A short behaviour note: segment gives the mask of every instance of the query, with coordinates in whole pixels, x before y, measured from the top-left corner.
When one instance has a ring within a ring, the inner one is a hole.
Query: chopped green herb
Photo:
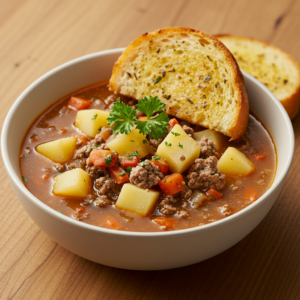
[[[210,151],[212,148],[211,146],[207,146],[207,147]]]
[[[147,140],[143,140],[143,144],[148,144],[148,141]]]
[[[137,152],[139,151],[134,151],[136,152],[132,152],[131,155],[126,154],[126,158],[131,159],[134,157],[132,156],[136,156],[141,155]]]
[[[161,81],[162,79],[162,77],[161,76],[157,77],[157,78],[152,81],[154,81],[154,85]]]
[[[172,146],[172,144],[167,142],[166,140],[165,145],[168,147]]]
[[[153,156],[152,159],[155,160],[160,160],[162,158],[158,156]]]
[[[144,166],[149,164],[148,163],[144,161],[143,161],[139,163],[140,166]]]
[[[178,146],[183,149],[183,145],[179,143]]]
[[[175,137],[180,136],[180,134],[175,132],[171,132]]]
[[[112,180],[112,178],[107,178],[107,180]]]
[[[93,147],[90,147],[90,151],[94,150],[93,149]]]
[[[59,208],[58,212],[61,213],[61,210]]]
[[[28,181],[26,177],[22,176],[23,181],[26,182]]]
[[[213,201],[214,200],[216,199],[214,197],[210,195],[210,197]]]
[[[125,171],[121,173],[120,172],[119,176],[124,176],[126,174]]]
[[[103,127],[104,126],[100,126],[98,129],[98,131],[101,131]]]
[[[165,183],[167,180],[162,181]]]
[[[182,183],[183,185],[187,185],[186,184],[183,180]]]
[[[97,148],[101,146],[99,145],[93,145]]]
[[[111,154],[106,157],[104,157],[105,165],[105,166],[109,166],[109,164],[113,162],[113,154]]]
[[[125,168],[126,171],[131,172],[132,168],[133,167],[129,167]]]
[[[62,174],[62,172],[58,171],[59,174]]]
[[[25,155],[24,153],[23,157],[27,157],[26,153]]]
[[[243,186],[240,188],[245,188]]]
[[[97,118],[98,114],[95,115],[90,119],[95,120]]]

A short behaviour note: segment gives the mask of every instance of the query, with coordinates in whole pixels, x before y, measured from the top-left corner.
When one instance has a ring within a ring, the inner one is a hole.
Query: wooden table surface
[[[116,269],[96,264],[79,257],[59,246],[36,226],[23,209],[14,194],[1,160],[0,185],[1,200],[0,237],[0,299],[209,299],[300,299],[300,193],[299,188],[300,178],[298,167],[300,160],[300,116],[293,121],[296,138],[295,158],[284,188],[272,210],[258,227],[242,241],[227,251],[211,259],[188,267],[164,271],[141,272]],[[244,0],[212,0],[208,1],[184,0],[155,1],[151,0],[0,0],[0,115],[2,123],[9,109],[19,94],[33,81],[49,70],[67,61],[89,53],[128,45],[133,39],[145,32],[169,26],[186,26],[212,34],[227,33],[258,38],[273,43],[289,53],[300,63],[300,0],[294,0]]]

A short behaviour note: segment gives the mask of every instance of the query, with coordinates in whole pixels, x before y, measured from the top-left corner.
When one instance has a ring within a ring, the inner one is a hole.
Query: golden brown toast
[[[274,46],[265,42],[251,38],[240,37],[228,35],[218,35],[217,38],[225,44],[235,57],[241,69],[247,72],[263,83],[267,87],[268,87],[281,102],[285,108],[291,119],[293,119],[297,114],[299,110],[300,94],[300,71],[299,66],[295,60],[285,52]]]
[[[202,32],[187,28],[177,27],[173,28],[167,28],[144,34],[130,44],[119,58],[114,67],[109,86],[110,90],[139,100],[145,96],[158,96],[167,105],[167,113],[174,116],[195,124],[218,131],[228,136],[233,140],[238,139],[245,131],[248,121],[249,109],[248,98],[243,85],[244,79],[234,58],[228,49],[217,39]]]

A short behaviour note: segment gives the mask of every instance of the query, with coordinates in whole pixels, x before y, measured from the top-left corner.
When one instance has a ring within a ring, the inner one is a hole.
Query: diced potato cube
[[[107,147],[112,151],[116,151],[121,156],[125,156],[126,154],[130,154],[133,152],[137,151],[141,155],[137,156],[141,159],[150,153],[149,148],[150,147],[142,142],[146,139],[145,135],[141,134],[138,129],[132,129],[132,130],[128,135],[124,134],[119,134],[113,139],[107,141]]]
[[[72,170],[65,172],[59,175],[54,178],[53,194],[63,196],[77,198],[83,198],[87,197],[91,189],[92,185],[92,181],[88,173],[84,171],[80,168],[77,168]]]
[[[36,148],[37,152],[53,161],[59,163],[65,163],[70,160],[73,156],[76,146],[76,141],[77,141],[75,137],[67,137],[38,145]]]
[[[159,146],[157,150],[157,155],[162,157],[166,159],[169,165],[170,171],[174,173],[182,173],[190,167],[193,163],[200,155],[200,147],[193,138],[189,137],[185,132],[180,125],[175,125],[169,133],[164,140]],[[185,158],[183,161],[181,158],[182,154]]]
[[[211,130],[207,129],[209,130],[204,130],[199,132],[195,132],[193,135],[196,140],[199,140],[204,137],[208,138],[210,140],[214,141],[216,148],[217,151],[221,152],[222,148],[226,143],[226,139],[224,135],[213,130]]]
[[[217,165],[217,169],[221,171],[222,173],[232,175],[243,175],[245,176],[249,174],[255,170],[255,167],[251,160],[243,153],[235,148],[232,147],[228,147],[227,149],[221,157]]]
[[[123,185],[121,192],[115,206],[120,209],[122,209],[133,212],[139,215],[144,216],[148,216],[153,210],[159,198],[159,192],[154,190],[149,190],[151,189],[146,190],[129,183]]]
[[[109,112],[101,110],[95,109],[90,109],[88,110],[84,110],[78,111],[76,117],[75,122],[75,126],[83,133],[90,137],[95,137],[100,131],[99,129],[102,127],[110,127],[108,126],[107,117],[109,116]]]

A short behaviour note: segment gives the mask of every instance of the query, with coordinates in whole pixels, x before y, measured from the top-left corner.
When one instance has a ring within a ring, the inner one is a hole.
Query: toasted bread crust
[[[174,101],[179,101],[175,99],[169,101],[163,100],[167,104],[167,113],[170,114],[194,124],[199,125],[213,129],[231,137],[232,141],[241,137],[247,127],[249,111],[249,105],[247,95],[243,85],[244,79],[242,74],[233,56],[223,43],[206,33],[188,28],[178,27],[174,27],[172,28],[165,28],[149,33],[144,34],[135,40],[128,46],[115,64],[109,85],[110,90],[139,100],[138,94],[128,89],[124,92],[124,85],[120,84],[121,80],[120,79],[126,71],[128,67],[142,51],[147,51],[149,43],[165,37],[171,39],[179,35],[188,38],[191,36],[209,41],[209,43],[215,47],[213,50],[220,54],[228,70],[229,75],[228,80],[234,89],[234,108],[231,113],[230,117],[226,116],[229,121],[227,121],[226,126],[210,126],[210,124],[201,122],[193,117],[193,113],[189,114]],[[207,114],[202,107],[197,108],[197,112],[202,110],[203,112]],[[220,119],[218,125],[222,122],[224,123],[222,119]],[[167,83],[172,86],[172,81]],[[149,96],[146,92],[142,95]],[[224,81],[220,74],[220,80]],[[200,42],[198,47],[201,48]],[[191,111],[195,110],[194,107]]]
[[[293,119],[298,114],[300,105],[300,68],[298,64],[293,57],[288,54],[277,47],[271,44],[257,39],[245,37],[235,36],[228,34],[220,34],[215,36],[216,38],[225,41],[225,40],[238,41],[245,41],[249,43],[253,43],[254,48],[257,43],[262,45],[268,49],[275,51],[280,54],[280,59],[290,62],[294,69],[292,72],[297,74],[296,77],[298,77],[297,82],[291,92],[287,95],[283,97],[279,96],[275,92],[271,90],[280,101],[286,110],[290,118]],[[264,84],[266,84],[259,77],[258,79]],[[252,75],[254,75],[249,70],[248,72]]]

